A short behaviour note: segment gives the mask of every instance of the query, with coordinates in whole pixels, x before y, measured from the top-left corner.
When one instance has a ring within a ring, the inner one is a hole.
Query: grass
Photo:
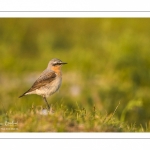
[[[1,132],[136,132],[140,132],[149,131],[149,128],[145,129],[141,126],[137,126],[134,124],[129,125],[129,124],[123,122],[118,120],[115,116],[116,111],[119,106],[119,103],[114,112],[113,112],[109,114],[104,114],[98,110],[97,110],[95,106],[93,107],[91,111],[87,111],[85,108],[81,108],[77,105],[78,106],[74,109],[68,109],[65,104],[56,104],[51,106],[54,112],[50,112],[45,114],[44,115],[42,110],[47,110],[42,106],[36,106],[32,105],[32,107],[26,110],[18,111],[14,111],[10,110],[3,114],[0,119],[1,119]]]
[[[93,112],[87,112],[84,108],[80,110],[75,110],[69,111],[61,106],[59,109],[55,110],[55,114],[42,115],[40,114],[40,110],[33,108],[27,111],[27,113],[13,112],[8,112],[4,118],[10,120],[14,120],[15,123],[17,120],[17,125],[13,126],[15,130],[18,128],[17,131],[22,131],[22,132],[26,131],[31,132],[41,132],[45,131],[50,132],[84,132],[82,131],[89,132],[103,131],[101,132],[110,131],[123,131],[123,127],[120,127],[123,125],[119,125],[119,124],[116,120],[111,118],[107,116],[100,116],[102,115],[96,113],[94,108]]]

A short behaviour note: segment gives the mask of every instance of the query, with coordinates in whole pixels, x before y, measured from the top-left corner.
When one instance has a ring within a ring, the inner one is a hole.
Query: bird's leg
[[[43,96],[43,98],[47,105],[48,109],[49,111],[50,109],[50,107],[46,99],[47,98]]]

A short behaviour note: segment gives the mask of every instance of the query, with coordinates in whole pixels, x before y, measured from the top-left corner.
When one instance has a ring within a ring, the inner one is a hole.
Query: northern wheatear
[[[58,90],[61,84],[62,80],[61,66],[64,64],[68,64],[66,63],[65,63],[58,59],[55,58],[53,59],[49,62],[47,67],[42,73],[39,77],[34,83],[31,88],[19,97],[19,98],[26,95],[31,94],[36,94],[42,96],[47,105],[47,106],[50,111],[50,107],[48,103],[46,98],[53,94],[54,93]]]

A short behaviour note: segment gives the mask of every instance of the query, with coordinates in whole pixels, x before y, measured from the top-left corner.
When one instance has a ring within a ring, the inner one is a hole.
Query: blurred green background
[[[47,66],[48,62],[53,58],[58,58],[67,63],[69,63],[62,68],[63,74],[63,80],[62,85],[58,93],[47,99],[52,105],[64,103],[69,109],[73,109],[77,106],[90,111],[94,107],[103,114],[108,114],[112,113],[120,102],[115,115],[119,120],[132,124],[144,125],[149,124],[150,114],[150,19],[146,18],[1,18],[0,21],[0,114],[2,115],[8,111],[14,111],[18,110],[26,111],[33,105],[39,106],[44,104],[44,103],[40,96],[34,95],[27,96],[20,99],[17,98],[24,92],[29,89],[35,80],[39,75]]]

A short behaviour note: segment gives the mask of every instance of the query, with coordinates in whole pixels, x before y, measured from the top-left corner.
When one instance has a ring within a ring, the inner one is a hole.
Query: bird
[[[42,96],[42,97],[44,100],[49,110],[50,110],[50,107],[47,101],[47,98],[51,95],[55,93],[60,88],[62,81],[62,77],[61,66],[68,63],[64,62],[62,62],[62,61],[56,58],[52,58],[54,59],[50,60],[47,67],[41,74],[33,84],[29,90],[28,90],[20,96],[18,97],[20,98],[26,95],[35,94]]]

